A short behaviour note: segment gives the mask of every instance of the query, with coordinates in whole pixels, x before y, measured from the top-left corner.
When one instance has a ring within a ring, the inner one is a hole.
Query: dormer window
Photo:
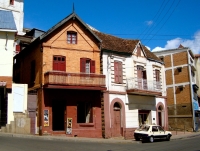
[[[159,57],[162,62],[164,62],[164,58],[165,57],[161,56]]]
[[[14,5],[14,0],[10,0],[10,5]]]
[[[67,34],[67,43],[70,44],[77,44],[77,33],[73,31],[68,31]]]

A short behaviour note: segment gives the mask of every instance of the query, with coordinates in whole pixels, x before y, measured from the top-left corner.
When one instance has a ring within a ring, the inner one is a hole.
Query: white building
[[[102,40],[101,46],[102,54],[102,61],[103,63],[102,68],[103,74],[105,74],[107,79],[106,84],[107,90],[104,94],[104,112],[105,136],[106,138],[113,137],[117,137],[122,136],[126,138],[132,138],[134,130],[142,124],[159,124],[167,130],[168,122],[166,100],[166,95],[165,72],[163,62],[145,47],[141,43],[139,40],[127,40],[116,37],[109,35],[96,31],[93,32]]]
[[[25,84],[15,84],[12,82],[13,76],[13,57],[15,54],[15,37],[17,33],[19,34],[23,34],[23,1],[18,1],[20,0],[15,1],[10,0],[10,2],[6,0],[0,0],[0,129],[8,124],[12,121],[14,121],[14,112],[21,112],[25,113],[27,109],[27,85]]]
[[[17,30],[17,34],[20,35],[24,35],[23,28],[24,18],[24,14],[23,10],[24,6],[24,0],[0,0],[0,10],[2,10],[11,11],[13,14],[15,23]]]

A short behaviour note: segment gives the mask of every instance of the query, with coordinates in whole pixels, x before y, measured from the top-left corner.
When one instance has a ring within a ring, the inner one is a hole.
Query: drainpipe
[[[189,73],[190,87],[191,90],[190,91],[191,96],[192,110],[192,115],[193,117],[192,116],[193,124],[193,131],[195,131],[195,116],[194,112],[193,99],[193,92],[192,81],[191,68],[190,61],[189,50],[187,50],[188,58],[188,63]]]

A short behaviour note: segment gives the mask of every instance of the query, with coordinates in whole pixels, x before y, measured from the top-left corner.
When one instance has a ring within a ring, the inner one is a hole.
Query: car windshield
[[[138,129],[140,131],[148,131],[150,127],[150,126],[145,125],[141,125]]]

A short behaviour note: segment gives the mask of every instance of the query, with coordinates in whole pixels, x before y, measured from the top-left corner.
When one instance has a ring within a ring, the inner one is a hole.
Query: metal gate
[[[36,123],[37,125],[36,120],[37,106],[37,94],[35,93],[31,93],[33,94],[28,94],[28,101],[27,105],[29,114],[29,117],[31,121],[30,125],[31,127],[31,134],[36,134]]]

